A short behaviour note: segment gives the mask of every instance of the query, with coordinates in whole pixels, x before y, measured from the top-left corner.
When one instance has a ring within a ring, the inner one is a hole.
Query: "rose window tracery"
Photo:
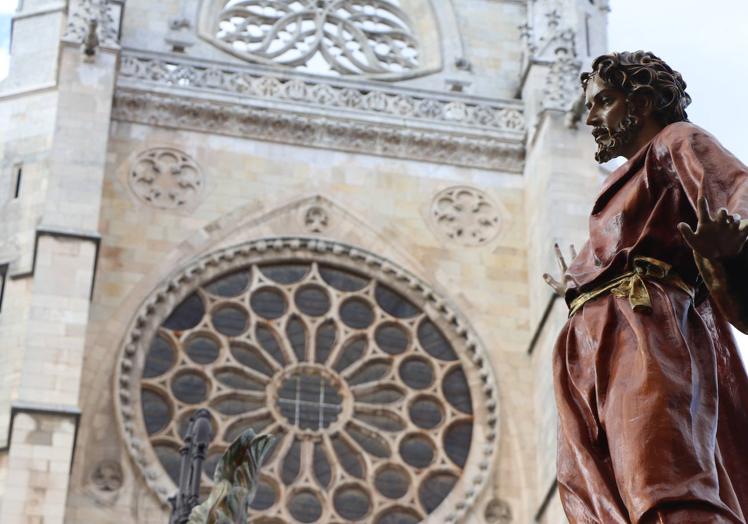
[[[415,70],[418,66],[418,44],[407,15],[399,6],[398,0],[230,0],[218,16],[216,38],[226,49],[253,61],[284,65],[323,74],[358,75],[396,75]]]
[[[259,488],[252,505],[252,516],[280,523],[343,522],[416,523],[437,512],[445,518],[457,515],[455,507],[476,496],[474,487],[483,483],[485,466],[476,467],[476,461],[493,453],[495,417],[492,388],[483,372],[459,356],[453,323],[440,316],[429,301],[362,264],[298,253],[296,258],[248,260],[236,257],[200,280],[159,316],[146,305],[144,319],[155,320],[137,365],[126,359],[120,368],[121,414],[128,436],[142,434],[151,449],[128,437],[136,461],[164,499],[175,487],[179,472],[179,452],[190,415],[202,407],[211,413],[214,437],[209,448],[202,485],[208,492],[216,462],[231,441],[248,428],[277,436],[261,472]],[[477,398],[470,388],[470,377],[485,382]],[[133,420],[129,398],[137,399],[141,414]],[[171,479],[171,489],[157,484],[159,474]],[[475,431],[484,439],[483,448],[475,449]]]

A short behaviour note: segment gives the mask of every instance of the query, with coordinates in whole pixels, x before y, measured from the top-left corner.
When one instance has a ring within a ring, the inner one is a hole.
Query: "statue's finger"
[[[722,223],[730,223],[731,218],[729,214],[728,213],[726,208],[722,207],[717,211],[716,220],[717,222]]]
[[[570,245],[570,252],[573,260],[574,259],[577,257],[577,252],[573,243],[571,244]]]
[[[543,277],[543,278],[546,284],[552,288],[555,292],[560,287],[560,283],[548,274],[544,272]]]
[[[698,208],[697,210],[698,220],[700,223],[709,221],[713,221],[708,202],[707,203],[706,197],[703,196],[698,199]]]
[[[562,273],[566,272],[567,268],[567,266],[565,260],[558,244],[559,243],[555,243],[554,245],[554,249],[557,260],[558,263]]]
[[[696,235],[690,225],[684,222],[682,222],[677,225],[679,231],[688,245],[693,249],[694,245],[697,241]]]

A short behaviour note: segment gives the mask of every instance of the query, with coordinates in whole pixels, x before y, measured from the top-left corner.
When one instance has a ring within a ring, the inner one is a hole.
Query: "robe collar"
[[[662,132],[658,133],[629,159],[622,165],[613,171],[605,181],[592,209],[593,216],[603,209],[605,205],[613,194],[627,181],[640,170],[654,141]]]

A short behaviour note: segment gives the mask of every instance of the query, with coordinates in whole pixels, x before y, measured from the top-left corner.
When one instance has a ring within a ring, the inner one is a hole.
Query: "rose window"
[[[216,462],[231,441],[248,428],[277,436],[263,468],[251,515],[274,523],[351,522],[402,524],[421,522],[429,515],[453,516],[457,501],[476,496],[471,488],[483,482],[483,476],[465,480],[471,458],[490,455],[494,446],[484,442],[482,450],[474,452],[476,434],[492,441],[496,414],[486,412],[485,392],[492,388],[470,388],[477,370],[459,357],[459,336],[422,296],[384,278],[385,272],[368,271],[366,264],[336,263],[335,257],[302,256],[237,264],[237,258],[186,292],[165,311],[151,329],[138,365],[121,366],[140,385],[129,390],[139,397],[140,423],[151,450],[134,449],[139,464],[155,459],[143,474],[154,482],[162,471],[174,491],[179,472],[179,450],[189,417],[200,407],[211,411],[214,436],[209,449],[202,486],[208,492]],[[161,486],[156,489],[163,498],[170,490]],[[126,429],[129,410],[122,408]],[[489,416],[478,419],[476,409]],[[131,386],[129,377],[119,381]]]
[[[285,65],[321,74],[387,75],[408,73],[418,67],[418,45],[408,17],[400,8],[396,0],[229,0],[218,16],[216,39],[227,50],[254,61]]]

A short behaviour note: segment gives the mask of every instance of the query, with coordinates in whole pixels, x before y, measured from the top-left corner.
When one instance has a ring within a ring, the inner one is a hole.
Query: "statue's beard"
[[[595,160],[599,163],[605,163],[616,157],[621,155],[622,148],[631,142],[641,128],[641,122],[639,118],[629,113],[622,120],[617,129],[611,130],[607,128],[603,128],[607,133],[609,140],[598,142],[598,149],[595,155]]]

